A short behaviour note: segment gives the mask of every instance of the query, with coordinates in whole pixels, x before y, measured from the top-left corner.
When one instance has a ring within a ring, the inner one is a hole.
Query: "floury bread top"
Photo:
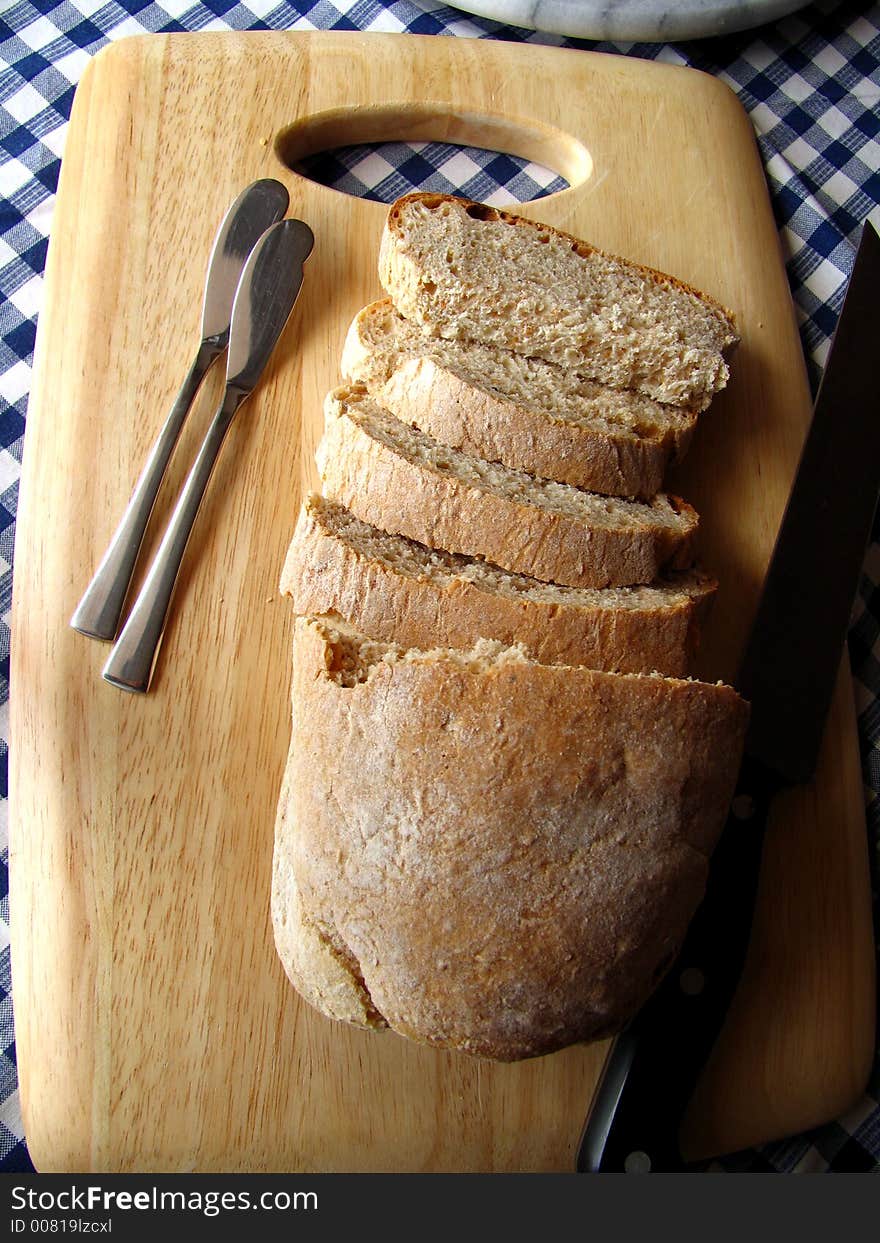
[[[277,942],[286,970],[301,993],[331,1017],[370,1027],[386,1025],[415,1040],[503,1061],[532,1056],[617,1032],[645,1000],[674,956],[704,889],[708,860],[727,813],[748,717],[747,705],[727,686],[534,663],[520,649],[480,640],[471,650],[412,650],[371,640],[335,618],[300,618],[295,622],[292,741],[278,818],[272,902]]]

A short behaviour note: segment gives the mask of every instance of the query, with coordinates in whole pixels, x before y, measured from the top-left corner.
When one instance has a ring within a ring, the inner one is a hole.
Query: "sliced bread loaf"
[[[364,307],[350,326],[342,356],[342,371],[347,379],[362,382],[382,407],[441,442],[490,461],[498,461],[530,473],[610,495],[651,497],[661,489],[667,463],[683,455],[696,426],[697,412],[659,403],[645,395],[600,384],[563,367],[474,341],[450,341],[431,336],[398,314],[389,298]]]
[[[358,386],[331,392],[325,406],[325,433],[316,455],[326,494],[344,505],[363,521],[434,548],[480,557],[510,571],[569,586],[608,587],[652,582],[664,567],[679,568],[690,563],[689,543],[698,525],[697,513],[680,499],[659,493],[648,503],[605,497],[475,458],[434,440],[384,411]]]
[[[379,276],[401,314],[441,337],[458,340],[468,338],[547,360],[616,387],[636,389],[662,402],[704,408],[729,379],[724,355],[738,340],[733,315],[713,299],[667,275],[611,255],[565,233],[506,211],[440,194],[422,193],[402,197],[389,211],[380,247]]]
[[[673,959],[706,884],[707,862],[725,818],[743,744],[748,708],[731,688],[652,676],[622,675],[530,662],[521,650],[483,641],[469,651],[404,649],[371,641],[334,619],[297,618],[294,631],[293,733],[275,840],[272,911],[277,948],[291,980],[307,999],[331,1017],[367,1026],[387,1025],[414,1040],[503,1061],[528,1057],[619,1031],[646,999]]]
[[[336,613],[370,637],[411,647],[469,647],[481,637],[523,645],[531,657],[545,664],[581,665],[600,669],[686,676],[717,584],[712,578],[698,571],[680,572],[649,586],[596,589],[554,586],[500,569],[480,560],[431,549],[401,536],[389,535],[361,521],[339,504],[313,494],[303,506],[282,572],[281,591],[291,597],[297,614]]]

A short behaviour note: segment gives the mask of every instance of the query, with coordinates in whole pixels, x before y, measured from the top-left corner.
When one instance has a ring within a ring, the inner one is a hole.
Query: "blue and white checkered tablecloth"
[[[2,839],[0,921],[0,1171],[30,1170],[17,1093],[8,932],[7,767],[10,608],[16,504],[36,327],[56,186],[75,86],[90,58],[109,41],[142,32],[284,29],[355,29],[525,41],[593,49],[698,67],[722,78],[738,93],[758,133],[813,381],[818,380],[841,304],[861,224],[880,202],[880,4],[861,0],[823,0],[776,24],[727,38],[662,45],[589,44],[497,25],[428,0],[301,0],[297,3],[165,0],[77,0],[58,3],[0,0],[0,553],[0,832]],[[413,187],[457,191],[495,204],[529,199],[559,187],[549,173],[493,153],[476,154],[437,144],[339,153],[313,161],[312,176],[388,202]],[[814,1132],[726,1159],[715,1169],[789,1172],[880,1170],[880,1060],[876,1062],[867,1097],[845,1117]],[[876,892],[880,814],[880,523],[868,555],[850,634]]]

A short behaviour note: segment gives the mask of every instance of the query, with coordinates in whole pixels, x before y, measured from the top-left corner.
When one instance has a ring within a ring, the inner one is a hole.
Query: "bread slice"
[[[498,209],[441,194],[419,193],[400,198],[390,209],[380,245],[379,278],[401,314],[439,336],[457,340],[468,338],[547,360],[616,387],[633,388],[665,403],[704,408],[729,379],[724,353],[738,341],[733,315],[716,301],[672,277],[609,254],[556,229]]]
[[[417,1041],[504,1061],[528,1057],[616,1032],[633,1016],[672,962],[704,889],[708,857],[717,840],[734,787],[747,719],[747,705],[727,686],[533,663],[519,649],[483,641],[469,651],[405,649],[368,640],[335,619],[297,618],[294,629],[291,746],[275,845],[272,908],[277,947],[291,979],[309,1001],[331,1017],[373,1026],[383,1023]]]
[[[413,647],[469,647],[481,637],[523,645],[532,658],[547,664],[581,665],[601,669],[686,676],[718,583],[699,571],[680,572],[649,586],[595,589],[551,585],[505,571],[479,560],[431,549],[400,536],[389,535],[357,519],[345,507],[313,494],[302,508],[281,576],[281,592],[291,596],[295,612],[305,614],[338,613],[357,629],[374,638]]]
[[[602,496],[486,462],[439,443],[384,411],[358,386],[334,390],[325,403],[325,432],[316,454],[326,494],[346,506],[363,521],[435,548],[481,557],[505,569],[564,585],[603,587],[652,582],[665,565],[679,569],[690,562],[689,542],[699,524],[695,510],[677,498],[659,494],[649,504]]]
[[[684,456],[697,422],[697,411],[662,404],[641,394],[600,384],[571,370],[479,342],[446,340],[431,336],[397,313],[390,298],[368,305],[353,319],[342,354],[342,372],[347,379],[362,382],[381,406],[440,441],[476,456],[604,494],[648,498],[660,490],[667,464]]]

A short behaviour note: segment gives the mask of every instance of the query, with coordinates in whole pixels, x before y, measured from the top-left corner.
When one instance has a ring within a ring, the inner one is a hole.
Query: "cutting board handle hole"
[[[510,202],[525,202],[583,184],[592,174],[593,164],[589,151],[574,136],[549,125],[490,114],[465,112],[451,113],[444,104],[400,104],[336,108],[304,118],[278,132],[273,146],[280,162],[297,174],[337,190],[392,203],[402,192],[399,178],[390,174],[399,162],[399,153],[387,152],[393,157],[363,178],[353,177],[357,190],[349,191],[340,183],[341,171],[364,157],[381,157],[382,148],[394,144],[418,144],[424,177],[420,185],[418,164],[405,170],[413,188],[453,190],[478,198],[480,192],[474,188],[483,161],[455,158],[470,149],[513,163],[504,172]],[[492,170],[494,180],[502,180],[497,170]],[[441,149],[430,150],[431,144],[441,144]],[[538,166],[527,174],[526,165]],[[444,184],[437,184],[437,173]]]

